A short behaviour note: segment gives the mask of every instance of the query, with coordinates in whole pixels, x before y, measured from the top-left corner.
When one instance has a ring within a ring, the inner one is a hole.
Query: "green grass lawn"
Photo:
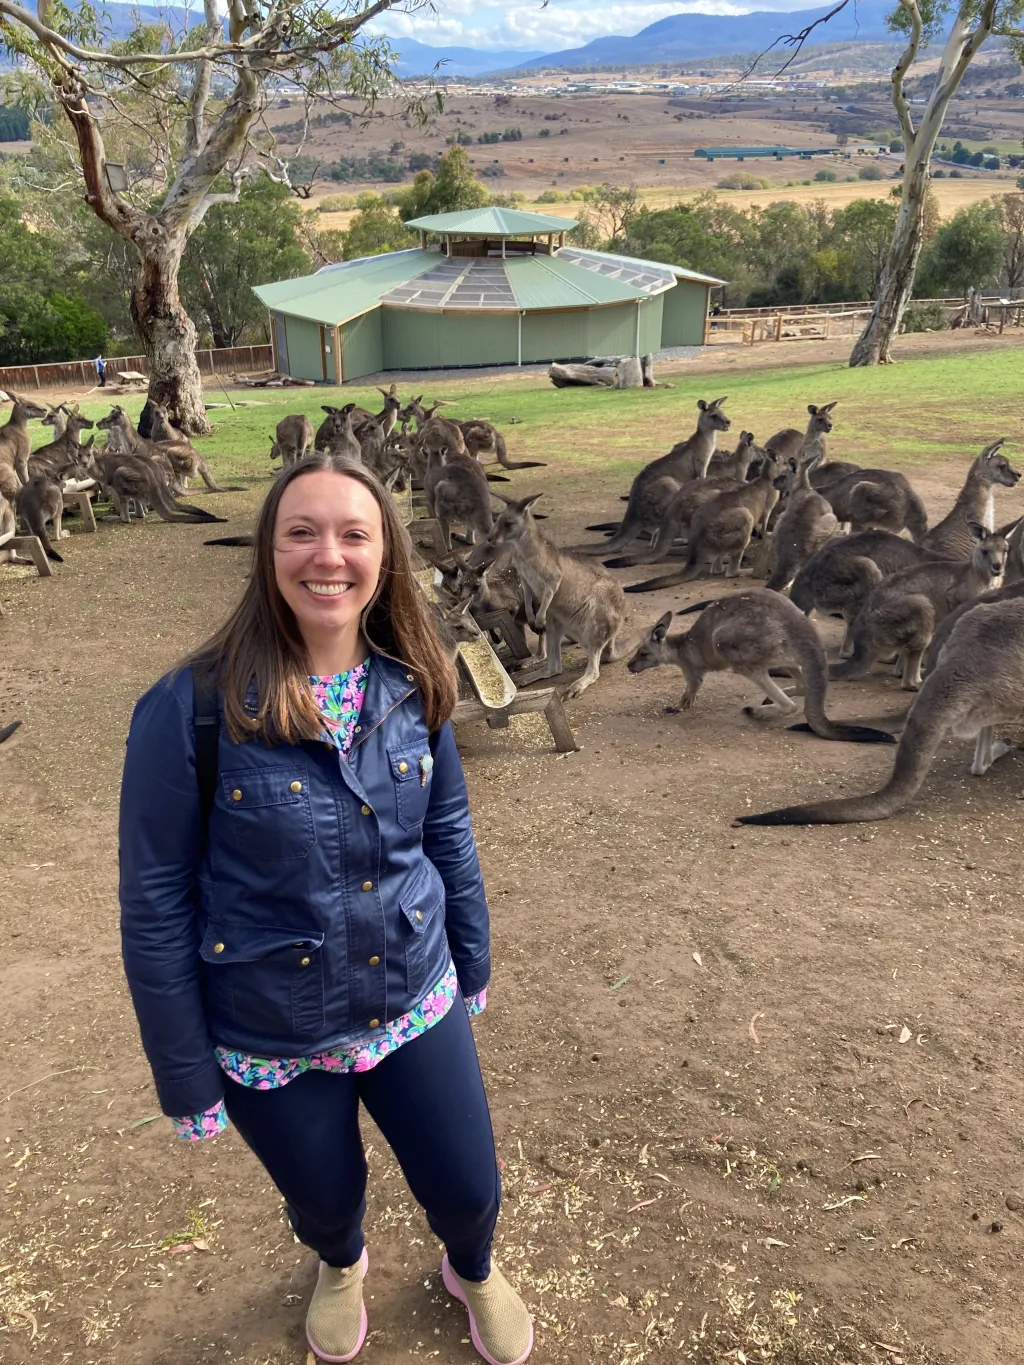
[[[444,414],[457,418],[488,417],[504,430],[511,458],[540,458],[569,470],[629,475],[640,465],[693,431],[697,400],[728,394],[727,410],[734,425],[724,445],[746,428],[762,441],[783,426],[805,426],[807,404],[838,400],[831,454],[863,464],[907,467],[952,457],[972,458],[983,445],[1005,436],[1012,445],[1024,441],[1024,351],[988,351],[972,340],[978,351],[910,359],[893,366],[852,370],[838,363],[744,372],[737,363],[723,366],[722,372],[674,376],[674,389],[638,390],[554,389],[543,376],[449,379],[398,386],[403,398],[422,391],[426,404],[438,397],[450,403]],[[381,396],[374,387],[352,387],[233,392],[231,398],[260,405],[213,409],[214,435],[201,442],[218,474],[225,476],[270,477],[269,437],[281,416],[302,411],[319,423],[322,405],[353,401],[377,410]],[[111,401],[96,398],[83,404],[90,418],[105,415]],[[137,418],[142,397],[123,401],[129,414]],[[51,437],[51,428],[36,428],[36,445]],[[209,389],[209,402],[225,401],[221,391]]]

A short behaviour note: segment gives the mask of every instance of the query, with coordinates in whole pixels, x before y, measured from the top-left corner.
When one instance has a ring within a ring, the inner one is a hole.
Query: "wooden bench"
[[[81,516],[83,532],[95,533],[97,528],[92,502],[93,490],[66,491],[62,494],[65,508],[71,503],[75,503]]]
[[[39,576],[44,577],[52,577],[52,570],[41,543],[37,537],[30,535],[23,536],[13,532],[8,532],[0,535],[0,547],[27,555],[35,565]]]

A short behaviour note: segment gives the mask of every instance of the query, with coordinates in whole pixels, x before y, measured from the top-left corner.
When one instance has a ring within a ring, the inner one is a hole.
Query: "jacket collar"
[[[358,731],[354,739],[353,748],[363,741],[399,705],[415,691],[415,679],[408,667],[371,650],[369,674],[360,716]],[[245,699],[245,708],[254,714],[258,708],[259,695],[256,679],[251,679]]]

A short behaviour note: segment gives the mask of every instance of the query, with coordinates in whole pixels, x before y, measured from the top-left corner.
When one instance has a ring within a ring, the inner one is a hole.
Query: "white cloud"
[[[481,49],[504,48],[554,51],[581,46],[597,38],[615,34],[632,35],[662,18],[681,13],[736,15],[767,9],[783,11],[811,8],[812,0],[697,0],[569,0],[551,0],[543,10],[539,0],[439,0],[436,14],[423,9],[410,15],[391,11],[373,27],[394,37],[411,37],[431,46],[467,46]]]

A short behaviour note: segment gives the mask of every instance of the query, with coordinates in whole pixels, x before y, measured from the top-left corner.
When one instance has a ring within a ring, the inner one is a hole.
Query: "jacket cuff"
[[[488,985],[491,973],[490,956],[489,951],[480,957],[467,962],[463,961],[455,961],[460,990],[464,998],[477,994]]]
[[[176,1118],[187,1115],[198,1115],[214,1108],[224,1097],[224,1074],[213,1055],[201,1068],[188,1076],[173,1079],[154,1077],[162,1112],[169,1117]]]

